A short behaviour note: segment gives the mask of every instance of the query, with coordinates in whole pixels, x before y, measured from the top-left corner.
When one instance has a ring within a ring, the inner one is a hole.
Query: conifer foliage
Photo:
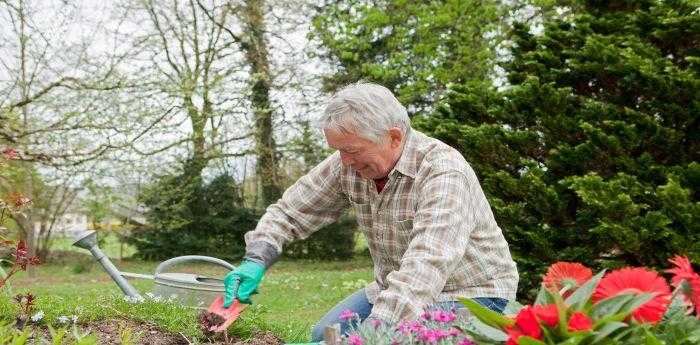
[[[498,220],[510,244],[521,273],[521,298],[527,298],[547,264],[557,261],[577,261],[596,267],[613,267],[625,265],[660,267],[671,254],[684,253],[696,262],[700,260],[700,204],[698,200],[700,181],[700,78],[700,14],[697,1],[593,1],[581,2],[574,13],[566,17],[546,21],[542,33],[533,34],[526,25],[515,24],[512,29],[512,59],[504,65],[510,86],[497,90],[488,83],[466,83],[454,86],[433,115],[414,119],[415,126],[459,149],[478,173]]]

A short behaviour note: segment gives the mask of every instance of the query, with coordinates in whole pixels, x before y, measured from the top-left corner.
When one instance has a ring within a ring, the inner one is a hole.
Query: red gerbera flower
[[[518,344],[518,339],[522,336],[529,336],[535,339],[542,340],[543,336],[540,326],[535,313],[531,306],[526,306],[519,311],[515,318],[515,325],[506,328],[506,331],[509,336],[508,340],[506,343],[507,345]]]
[[[538,320],[542,322],[546,325],[551,328],[555,327],[559,321],[559,316],[557,306],[554,304],[550,304],[546,305],[534,305],[532,308]]]
[[[683,279],[693,279],[699,276],[694,271],[690,261],[687,257],[677,255],[672,258],[668,260],[677,267],[665,270],[665,272],[670,273],[675,275],[672,279],[672,285],[677,286]]]
[[[573,313],[568,323],[568,330],[572,332],[577,331],[587,331],[592,329],[592,320],[585,314],[579,311]]]
[[[613,271],[607,274],[599,283],[592,297],[594,303],[606,298],[624,294],[635,294],[650,293],[655,296],[632,312],[632,318],[638,322],[651,323],[655,323],[659,321],[665,312],[671,300],[671,293],[670,288],[666,281],[656,272],[648,270],[644,268],[632,268],[628,267]]]
[[[687,284],[683,286],[682,290],[685,296],[695,307],[696,315],[700,315],[700,275],[693,270],[690,260],[687,257],[678,255],[668,260],[677,267],[665,271],[674,275],[672,278],[672,284],[675,288],[681,286],[682,282],[686,281]]]
[[[592,270],[579,263],[563,262],[556,262],[548,268],[547,272],[543,278],[543,284],[551,290],[560,291],[564,288],[567,288],[564,293],[564,297],[568,297],[575,289],[587,281],[592,277]]]

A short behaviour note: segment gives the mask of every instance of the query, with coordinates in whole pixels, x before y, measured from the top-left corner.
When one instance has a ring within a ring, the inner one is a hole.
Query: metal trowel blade
[[[224,301],[223,296],[220,295],[211,303],[207,310],[208,312],[216,314],[224,318],[226,320],[220,325],[211,327],[210,330],[216,332],[220,332],[224,331],[237,319],[240,314],[248,305],[241,303],[236,299],[227,309],[223,305]]]

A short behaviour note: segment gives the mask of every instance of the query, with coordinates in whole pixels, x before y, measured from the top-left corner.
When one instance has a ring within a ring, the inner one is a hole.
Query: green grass
[[[10,301],[13,294],[30,292],[38,297],[36,310],[42,310],[45,314],[45,322],[55,324],[59,316],[77,315],[80,321],[84,322],[107,319],[126,318],[155,324],[165,329],[195,338],[201,337],[196,318],[198,311],[171,303],[150,300],[139,304],[133,304],[126,302],[117,286],[97,264],[90,261],[87,255],[77,253],[62,258],[60,262],[45,264],[37,267],[34,278],[23,272],[12,279],[0,296],[0,320],[11,318],[16,314],[16,306]],[[232,327],[231,332],[240,336],[245,336],[255,329],[272,331],[288,342],[301,342],[308,341],[311,328],[316,321],[338,302],[367,283],[372,279],[371,261],[364,256],[346,262],[294,261],[280,261],[268,271],[258,293],[253,299],[254,304],[245,311]],[[122,271],[152,274],[158,262],[147,262],[135,260],[112,261]],[[192,272],[221,277],[226,272],[213,266],[189,265],[175,269],[181,272]],[[143,294],[152,290],[153,282],[149,280],[131,280],[132,284]]]

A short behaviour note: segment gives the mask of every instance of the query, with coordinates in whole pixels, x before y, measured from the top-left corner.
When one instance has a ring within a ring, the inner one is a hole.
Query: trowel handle
[[[169,259],[163,262],[158,265],[155,271],[155,275],[162,273],[168,268],[177,264],[196,261],[202,261],[212,263],[226,268],[229,270],[233,270],[237,267],[223,260],[216,258],[207,256],[191,255],[186,256],[181,256]]]

